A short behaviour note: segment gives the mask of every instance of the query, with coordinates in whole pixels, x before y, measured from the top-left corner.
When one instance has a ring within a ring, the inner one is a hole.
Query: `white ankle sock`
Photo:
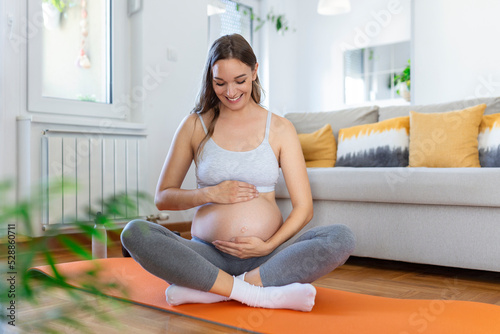
[[[261,287],[252,285],[244,281],[238,279],[234,279],[233,288],[229,298],[236,300],[253,307],[259,307],[277,309],[289,309],[303,311],[311,311],[314,304],[316,289],[310,284],[293,283],[288,285],[276,287]]]
[[[180,286],[175,285],[171,285],[165,290],[166,298],[167,302],[171,305],[175,306],[188,303],[215,303],[229,300],[231,298],[220,295],[212,293]],[[240,280],[244,280],[245,273],[235,277]]]
[[[171,285],[165,290],[166,298],[167,302],[171,305],[175,306],[188,303],[215,303],[229,300],[229,298],[224,296],[208,292],[175,285]]]

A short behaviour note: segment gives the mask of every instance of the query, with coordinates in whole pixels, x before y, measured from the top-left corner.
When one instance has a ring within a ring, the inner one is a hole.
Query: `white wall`
[[[351,0],[351,12],[343,15],[331,16],[322,16],[317,13],[317,1],[286,0],[288,1],[268,0],[268,7],[274,7],[276,13],[285,12],[296,32],[281,36],[269,31],[270,38],[269,49],[270,107],[272,111],[280,114],[293,111],[324,111],[344,107],[343,88],[343,50],[354,49],[409,40],[411,36],[411,5],[410,0]]]
[[[5,85],[4,66],[4,57],[5,39],[0,39],[0,71],[2,74],[0,77],[0,144],[0,180],[3,180],[2,176],[6,173],[4,171],[5,145],[6,140],[5,133],[4,119],[5,113],[5,95],[4,89]],[[5,17],[5,3],[0,1],[0,17]],[[5,24],[0,24],[0,36],[5,36]]]
[[[415,104],[422,104],[457,100],[473,97],[500,96],[500,64],[499,60],[500,48],[499,38],[500,34],[500,21],[498,17],[500,10],[500,1],[494,0],[479,0],[475,1],[465,0],[413,0],[414,32],[413,36],[414,46],[414,52],[412,68],[412,92]]]
[[[28,36],[22,32],[22,26],[21,22],[22,14],[25,9],[21,1],[1,1],[0,3],[2,22],[0,30],[1,34],[0,49],[0,79],[2,83],[0,86],[1,91],[0,112],[0,181],[8,179],[14,181],[17,173],[16,164],[16,117],[25,107],[25,88],[22,83],[26,72],[25,68],[26,64],[26,60],[24,56],[26,49],[26,43]],[[12,19],[11,24],[9,29],[9,19]]]
[[[261,74],[264,88],[266,95],[265,106],[269,108],[275,113],[281,114],[293,107],[296,103],[295,94],[299,88],[295,70],[296,65],[298,62],[297,54],[299,46],[299,37],[297,33],[292,31],[288,31],[282,35],[278,33],[272,23],[267,22],[262,28],[263,38],[266,41],[263,46],[263,56],[261,62]],[[298,15],[297,6],[300,1],[296,0],[266,0],[262,2],[261,17],[265,18],[271,10],[275,15],[285,14],[291,29],[297,29]]]
[[[169,0],[158,2],[143,2],[142,18],[143,24],[141,53],[142,57],[141,67],[143,75],[147,76],[150,71],[158,71],[162,77],[162,81],[155,89],[149,90],[146,97],[141,103],[143,123],[147,124],[149,165],[150,191],[153,195],[156,183],[176,129],[184,117],[190,113],[194,106],[201,82],[202,73],[208,51],[207,38],[206,0],[190,0],[190,2]],[[193,170],[191,170],[183,185],[187,188],[196,188]],[[182,212],[171,212],[172,220],[185,220],[190,219]],[[167,49],[177,55],[177,61],[171,61],[167,59]]]

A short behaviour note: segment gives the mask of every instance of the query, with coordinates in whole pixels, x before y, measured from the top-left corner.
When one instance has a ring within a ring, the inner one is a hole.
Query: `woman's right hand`
[[[208,187],[209,195],[212,203],[227,204],[249,201],[259,196],[259,194],[255,186],[251,184],[245,182],[232,180],[228,180],[222,182],[215,186]]]

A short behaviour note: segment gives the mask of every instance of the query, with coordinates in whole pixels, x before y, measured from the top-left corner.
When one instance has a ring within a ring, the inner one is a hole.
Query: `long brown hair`
[[[218,60],[227,59],[237,59],[247,65],[254,71],[257,63],[257,59],[249,43],[240,34],[224,35],[216,40],[210,48],[206,65],[204,71],[204,77],[198,98],[198,101],[192,112],[202,115],[212,110],[214,115],[207,128],[207,133],[198,147],[196,156],[197,158],[204,144],[213,134],[216,122],[220,114],[220,109],[219,107],[220,101],[213,88],[213,76],[212,69],[214,65]],[[252,81],[252,90],[251,97],[259,106],[261,101],[262,89],[259,79],[257,74],[256,80]]]

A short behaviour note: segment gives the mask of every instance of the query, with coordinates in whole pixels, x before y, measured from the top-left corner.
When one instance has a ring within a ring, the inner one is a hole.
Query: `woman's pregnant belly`
[[[228,241],[235,237],[242,236],[255,236],[260,238],[264,241],[268,239],[278,230],[282,223],[282,217],[274,198],[274,192],[261,194],[260,193],[259,197],[245,202],[230,204],[206,204],[198,209],[193,219],[191,231],[192,235],[208,242],[216,240],[223,240]]]

